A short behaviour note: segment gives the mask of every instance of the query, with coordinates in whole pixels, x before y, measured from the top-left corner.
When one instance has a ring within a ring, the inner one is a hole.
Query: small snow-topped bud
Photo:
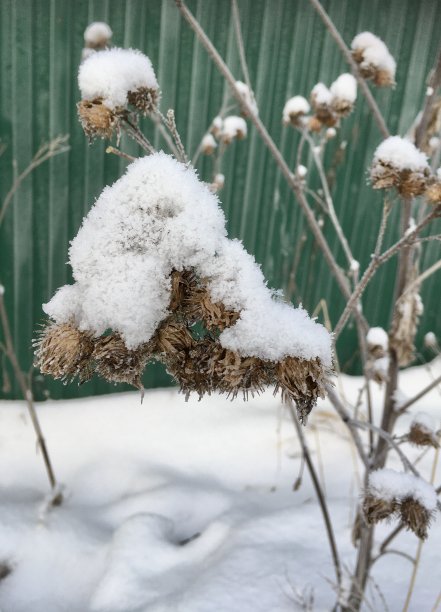
[[[360,268],[360,264],[357,260],[353,259],[350,263],[350,271],[357,274]]]
[[[429,146],[432,150],[436,150],[440,145],[440,138],[436,136],[432,136],[429,140]]]
[[[438,437],[437,433],[438,429],[433,418],[427,413],[420,412],[414,416],[408,436],[408,441],[417,446],[431,446],[436,448],[439,447]]]
[[[425,189],[429,168],[426,155],[407,139],[396,136],[391,136],[382,142],[377,148],[374,154],[371,170],[371,181],[374,189],[386,189],[395,186],[399,193],[405,196],[416,196],[421,194]]]
[[[310,122],[310,129],[313,131],[319,131],[324,126],[332,127],[337,124],[338,118],[331,108],[333,99],[333,95],[329,89],[322,83],[317,83],[312,89],[310,98],[312,107],[315,113]]]
[[[436,335],[432,332],[427,332],[424,337],[424,347],[432,349],[436,351],[439,351],[439,347]]]
[[[326,130],[326,137],[329,141],[330,140],[336,137],[337,132],[335,128],[331,127]]]
[[[396,63],[389,51],[386,45],[380,38],[369,32],[362,32],[355,37],[351,43],[352,53],[355,60],[359,65],[360,72],[364,78],[373,80],[374,84],[378,86],[389,86],[395,84]]]
[[[208,155],[212,155],[217,146],[217,143],[214,137],[211,133],[206,133],[208,134],[205,134],[201,142],[201,150],[203,154]]]
[[[94,49],[102,49],[106,47],[109,43],[112,37],[113,33],[110,27],[107,23],[103,22],[93,22],[87,26],[84,32],[84,38],[86,47]]]
[[[243,113],[246,117],[251,113],[252,115],[257,116],[259,112],[257,104],[255,98],[254,94],[249,88],[246,84],[241,81],[236,81],[235,84],[241,95],[241,96],[248,106],[250,111],[243,108]]]
[[[223,125],[223,120],[220,116],[216,116],[213,120],[212,123],[210,127],[210,131],[214,136],[215,138],[219,138],[222,131]]]
[[[296,171],[296,173],[298,177],[303,178],[305,177],[308,171],[306,167],[303,165],[298,165]]]
[[[343,116],[348,114],[352,111],[357,95],[357,83],[355,78],[350,73],[344,73],[337,78],[332,84],[330,88],[330,91],[333,97],[331,104],[336,113]]]
[[[315,85],[311,91],[311,102],[314,108],[322,106],[330,106],[332,102],[333,96],[331,92],[323,83],[320,82]]]
[[[307,100],[302,96],[298,95],[291,98],[286,102],[283,111],[283,122],[286,124],[299,125],[299,119],[310,112],[310,106]]]
[[[225,178],[224,174],[220,173],[217,173],[214,178],[213,185],[215,189],[216,192],[221,190],[224,186],[225,182]]]
[[[241,117],[231,115],[225,118],[223,122],[222,131],[220,136],[222,140],[225,144],[229,144],[235,139],[240,140],[244,139],[247,135],[247,126],[246,121]]]
[[[387,353],[388,349],[389,341],[387,332],[383,328],[379,327],[370,328],[366,336],[367,343],[369,352],[374,355],[378,357],[383,357]]]
[[[80,65],[78,76],[78,82],[83,100],[94,101],[98,99],[108,108],[114,111],[125,109],[130,103],[143,113],[151,111],[156,106],[159,95],[159,88],[153,68],[149,58],[138,50],[114,48],[94,53]]]
[[[437,496],[433,486],[422,479],[412,474],[396,472],[395,470],[384,468],[372,472],[369,476],[368,484],[363,505],[365,515],[368,522],[372,524],[389,517],[394,514],[399,515],[404,524],[423,540],[427,537],[427,530],[432,514],[436,508]]]

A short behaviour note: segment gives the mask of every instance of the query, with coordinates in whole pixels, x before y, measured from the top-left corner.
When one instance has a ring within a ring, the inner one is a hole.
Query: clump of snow
[[[247,134],[247,126],[246,121],[241,117],[232,115],[224,118],[221,133],[221,137],[224,141],[229,142],[236,138],[241,139],[245,138]]]
[[[332,127],[328,127],[326,131],[326,138],[329,140],[335,138],[335,137],[337,133],[336,129]]]
[[[320,106],[329,106],[332,102],[333,96],[330,90],[322,83],[320,82],[315,85],[311,91],[311,99],[315,105]]]
[[[389,341],[387,332],[381,327],[371,327],[366,335],[366,339],[369,347],[381,347],[384,351],[388,350]]]
[[[352,75],[348,73],[343,73],[331,84],[330,91],[333,97],[333,101],[345,101],[352,105],[355,101],[357,96],[357,84],[356,80]]]
[[[437,350],[438,348],[438,344],[436,335],[432,332],[427,332],[424,337],[424,346],[427,348],[432,348]]]
[[[363,32],[355,36],[351,44],[352,51],[358,51],[362,53],[363,60],[361,64],[362,68],[365,67],[372,66],[376,68],[387,72],[394,78],[396,70],[396,63],[389,51],[385,43],[378,37],[370,32]]]
[[[101,336],[109,328],[122,334],[128,348],[134,348],[149,340],[162,320],[167,316],[171,290],[170,277],[172,270],[193,269],[199,277],[206,279],[212,300],[241,313],[238,321],[220,335],[221,345],[243,354],[276,361],[290,355],[306,359],[320,358],[325,367],[332,366],[331,336],[323,326],[310,319],[304,310],[274,299],[254,258],[246,252],[240,241],[227,239],[224,217],[217,198],[204,183],[199,181],[195,171],[161,152],[134,161],[127,169],[125,175],[110,187],[106,187],[85,219],[77,235],[72,241],[69,253],[75,283],[61,288],[44,308],[45,312],[58,323],[73,321],[78,328]]]
[[[248,106],[252,114],[257,116],[259,112],[257,104],[255,98],[254,93],[250,89],[244,82],[237,80],[235,84],[241,95],[241,96]]]
[[[398,170],[408,170],[418,172],[423,172],[430,167],[428,165],[427,156],[423,152],[416,148],[414,144],[407,139],[396,136],[391,136],[386,139],[379,145],[375,151],[373,160],[374,164],[378,162],[391,166]]]
[[[217,173],[214,178],[214,183],[216,187],[217,190],[219,190],[223,188],[225,183],[225,178],[224,174],[221,173]]]
[[[158,90],[158,83],[150,59],[138,50],[113,48],[94,53],[81,64],[78,74],[78,82],[81,93],[83,99],[90,100],[97,98],[102,98],[105,105],[111,109],[128,106],[128,92],[134,92],[142,88],[153,90]]]
[[[395,500],[400,501],[410,497],[416,500],[430,512],[435,510],[437,503],[437,496],[433,486],[421,478],[409,473],[398,472],[392,469],[384,468],[372,472],[369,476],[369,484],[368,489],[370,493],[378,497],[387,501],[391,501]]]
[[[306,167],[303,165],[301,164],[297,166],[296,173],[298,177],[303,178],[305,177],[308,171]]]
[[[211,154],[218,145],[214,137],[211,133],[206,133],[202,139],[201,144],[201,149],[204,153],[209,154]]]
[[[360,262],[354,259],[350,261],[350,271],[354,273],[358,273],[360,268]]]
[[[103,22],[93,22],[87,26],[84,32],[84,38],[85,42],[88,46],[93,47],[100,45],[108,41],[112,38],[113,33],[110,27],[107,23]]]
[[[298,95],[289,99],[285,104],[283,111],[283,119],[284,123],[289,123],[292,117],[295,117],[309,113],[310,109],[310,106],[308,102],[303,96]]]

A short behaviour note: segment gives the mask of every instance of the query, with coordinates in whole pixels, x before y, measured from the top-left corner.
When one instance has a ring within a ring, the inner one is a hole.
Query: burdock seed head
[[[93,349],[93,339],[90,333],[78,330],[74,325],[69,323],[59,324],[50,323],[44,328],[34,344],[35,350],[35,364],[43,374],[51,375],[54,379],[70,380],[77,376],[83,381],[87,380],[91,377],[92,369],[90,360]]]
[[[155,88],[140,87],[140,88],[134,91],[129,91],[127,95],[128,103],[136,108],[141,114],[146,115],[155,111],[158,105],[160,95],[159,94],[159,89]]]
[[[399,506],[396,499],[383,498],[374,494],[367,493],[364,498],[363,503],[363,512],[367,522],[370,524],[374,524],[391,517],[397,512]]]
[[[120,117],[117,112],[107,107],[99,97],[93,100],[81,100],[77,105],[78,114],[80,122],[86,135],[90,141],[97,137],[110,139],[113,133],[119,126]]]
[[[145,366],[151,354],[150,345],[141,345],[137,348],[133,350],[127,348],[124,341],[118,333],[113,333],[96,339],[92,356],[95,363],[96,372],[110,382],[121,383],[128,383],[138,388],[142,388],[141,377]]]
[[[412,531],[421,539],[426,539],[428,534],[427,531],[433,514],[422,504],[416,499],[410,496],[401,501],[400,506],[401,519],[405,526]]]

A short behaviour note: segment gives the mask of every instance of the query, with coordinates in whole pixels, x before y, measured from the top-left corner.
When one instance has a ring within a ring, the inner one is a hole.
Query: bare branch
[[[109,154],[114,154],[129,161],[133,161],[137,158],[130,155],[112,146],[108,146],[106,149],[106,153]]]
[[[428,393],[434,388],[441,383],[441,375],[438,377],[428,385],[412,398],[400,406],[399,413],[401,414],[405,412],[408,408]]]

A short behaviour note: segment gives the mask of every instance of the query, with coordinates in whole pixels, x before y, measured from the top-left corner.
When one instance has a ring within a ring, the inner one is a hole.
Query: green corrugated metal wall
[[[0,235],[0,281],[6,286],[6,303],[21,364],[26,371],[31,365],[30,341],[42,316],[41,303],[47,301],[59,286],[70,281],[70,271],[66,264],[68,243],[103,186],[115,180],[125,167],[122,160],[104,153],[105,144],[98,142],[89,147],[76,118],[77,87],[76,74],[82,48],[84,27],[93,20],[104,20],[112,26],[115,45],[139,48],[151,57],[163,92],[162,109],[176,108],[178,126],[188,151],[192,152],[223,101],[225,87],[219,74],[179,14],[172,0],[2,0],[0,7],[0,138],[7,148],[0,160],[0,198],[4,198],[13,177],[13,164],[20,172],[28,163],[41,142],[62,133],[70,133],[71,150],[40,167],[21,187],[6,217]],[[308,232],[302,214],[253,127],[247,140],[233,145],[225,156],[222,170],[228,179],[221,195],[231,236],[240,237],[262,266],[272,286],[284,288],[295,302],[301,301],[311,311],[325,298],[334,324],[345,304]],[[329,83],[347,69],[341,55],[307,0],[239,0],[247,57],[261,117],[290,163],[294,166],[298,139],[293,130],[281,126],[281,110],[286,99],[295,94],[307,95],[317,80]],[[370,30],[383,38],[398,61],[396,90],[374,91],[392,133],[405,134],[423,100],[427,74],[433,64],[440,41],[441,3],[435,0],[330,0],[323,2],[347,43],[359,31]],[[368,264],[381,214],[381,196],[366,185],[366,169],[380,136],[363,99],[359,99],[356,110],[327,148],[326,163],[333,168],[333,193],[336,207],[355,254],[363,268]],[[242,78],[228,0],[193,0],[188,3],[238,78]],[[365,297],[365,313],[372,325],[387,325],[395,262],[381,272]],[[100,381],[66,387],[35,376],[35,386],[38,397],[48,387],[53,397],[87,395],[116,389]],[[423,287],[427,329],[441,333],[441,322],[437,314],[440,291],[436,274]],[[349,328],[340,341],[341,362],[349,367],[354,356],[355,342],[353,332]],[[158,368],[151,368],[145,377],[146,386],[165,384],[169,378]],[[424,267],[440,257],[439,243],[431,243],[425,248]],[[327,221],[324,229],[343,264],[339,246]],[[388,240],[397,233],[397,205],[388,227]],[[210,160],[202,159],[198,165],[202,176],[209,178]],[[123,149],[136,152],[131,142],[123,142]],[[161,145],[147,121],[146,131]],[[3,388],[3,398],[15,393]]]

